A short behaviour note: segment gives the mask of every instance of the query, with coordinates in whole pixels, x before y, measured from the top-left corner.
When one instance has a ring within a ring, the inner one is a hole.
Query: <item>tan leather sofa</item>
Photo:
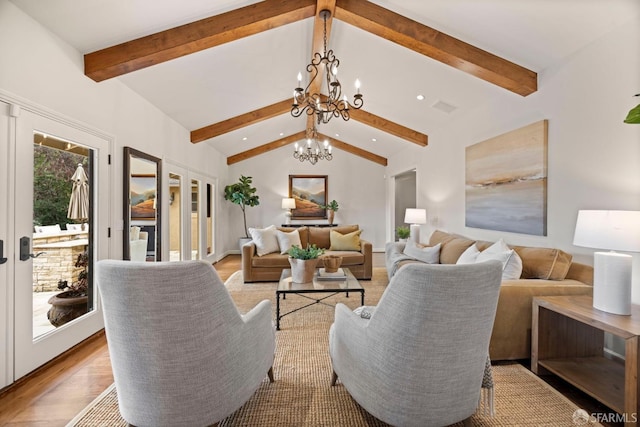
[[[558,249],[511,246],[522,260],[523,272],[519,280],[503,280],[501,287],[496,315],[490,345],[490,356],[492,360],[505,360],[526,359],[531,357],[531,339],[532,301],[534,296],[568,295],[592,295],[593,267],[572,261],[572,256]],[[440,256],[440,264],[455,264],[459,256],[470,246],[475,243],[480,252],[490,246],[494,242],[477,241],[460,236],[436,230],[429,239],[429,247],[441,243]],[[385,252],[387,269],[390,276],[406,263],[421,262],[403,255],[404,243],[387,243]]]
[[[330,251],[330,231],[333,230],[343,234],[351,233],[359,229],[358,225],[349,225],[347,226],[325,227],[308,227],[304,226],[299,228],[277,227],[280,231],[289,232],[297,229],[300,234],[301,246],[305,247],[309,244],[314,244],[318,247],[326,250],[324,255],[338,255],[342,257],[342,266],[349,268],[356,278],[369,280],[372,276],[372,243],[361,239],[360,251]],[[274,253],[258,256],[255,243],[249,242],[242,247],[242,266],[243,278],[245,282],[278,281],[284,268],[290,268],[287,254]],[[317,267],[323,267],[322,255]]]

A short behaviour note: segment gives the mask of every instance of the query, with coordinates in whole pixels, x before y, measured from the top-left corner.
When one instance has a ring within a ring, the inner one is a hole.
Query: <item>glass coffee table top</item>
[[[343,268],[346,278],[334,280],[318,279],[318,271],[316,270],[313,281],[305,283],[296,283],[292,281],[291,273],[291,269],[284,269],[281,276],[276,292],[276,329],[280,331],[280,320],[285,316],[315,304],[322,304],[331,307],[336,307],[323,301],[339,293],[345,293],[345,297],[349,297],[349,292],[355,292],[360,293],[361,305],[364,305],[364,294],[365,290],[348,268]],[[293,309],[283,314],[280,313],[281,309],[280,305],[281,299],[286,299],[287,294],[294,294],[312,301],[304,305]],[[312,296],[305,294],[322,294],[321,298],[316,295]]]

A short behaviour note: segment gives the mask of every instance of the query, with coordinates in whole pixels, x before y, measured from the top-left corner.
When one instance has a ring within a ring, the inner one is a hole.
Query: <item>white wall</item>
[[[328,200],[336,200],[339,204],[339,209],[335,216],[334,223],[341,224],[358,224],[363,231],[362,238],[372,243],[374,250],[384,250],[385,236],[385,202],[386,198],[385,179],[385,167],[335,148],[333,160],[328,162],[324,160],[312,165],[308,162],[302,163],[292,157],[293,145],[231,165],[229,171],[229,178],[233,183],[242,175],[251,176],[260,198],[260,206],[247,209],[247,223],[249,227],[267,226],[271,224],[283,224],[285,220],[284,212],[281,208],[281,199],[288,196],[289,175],[328,175]],[[232,204],[235,213],[231,217],[230,228],[230,237],[234,245],[238,236],[242,233],[242,221],[240,208]]]
[[[573,254],[577,261],[592,264],[592,250],[572,245],[576,217],[578,209],[609,209],[640,210],[640,125],[629,125],[622,122],[627,113],[639,101],[631,95],[640,92],[640,56],[636,54],[640,41],[640,24],[632,22],[605,36],[556,65],[539,73],[539,92],[524,98],[505,92],[491,99],[486,107],[453,119],[451,129],[430,135],[428,148],[407,148],[389,160],[389,175],[413,167],[418,157],[418,206],[427,208],[432,223],[423,230],[424,241],[435,227],[479,239],[495,240],[502,236],[508,243],[537,246],[557,247]],[[483,230],[465,227],[464,161],[465,147],[542,119],[549,119],[548,152],[548,232],[546,237]],[[634,302],[640,303],[640,263],[634,254]]]
[[[218,152],[205,144],[190,144],[188,131],[117,80],[113,79],[98,83],[84,76],[82,55],[59,39],[8,1],[0,0],[0,93],[8,94],[45,108],[61,116],[65,116],[76,122],[81,122],[102,133],[112,136],[114,141],[112,162],[113,200],[111,205],[112,227],[122,221],[122,163],[123,147],[129,146],[163,159],[170,159],[200,173],[226,180],[226,161]],[[122,233],[115,231],[111,240],[111,258],[122,258]],[[215,251],[220,254],[224,248],[220,243]],[[222,219],[226,221],[226,211],[222,210]]]

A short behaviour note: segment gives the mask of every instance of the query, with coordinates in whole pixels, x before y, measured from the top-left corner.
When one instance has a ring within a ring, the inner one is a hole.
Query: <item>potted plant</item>
[[[624,121],[625,123],[630,124],[640,124],[640,104],[630,110],[627,116]],[[640,96],[640,94],[635,94],[636,97]]]
[[[336,200],[332,200],[329,204],[325,205],[321,205],[322,208],[328,210],[328,220],[329,224],[333,224],[334,216],[335,212],[337,212],[339,208],[338,203]]]
[[[51,324],[58,327],[88,312],[88,274],[87,267],[89,263],[88,252],[79,253],[74,267],[83,269],[79,272],[77,281],[68,286],[68,280],[59,280],[58,287],[62,292],[52,296],[47,302],[52,305],[46,314]]]
[[[306,249],[294,244],[288,251],[289,258],[288,259],[291,266],[292,281],[295,283],[304,283],[312,281],[316,266],[320,255],[324,254],[324,249],[318,248],[315,244],[307,245]]]
[[[227,185],[224,189],[224,199],[240,206],[243,214],[244,228],[245,234],[244,239],[249,239],[249,235],[246,220],[246,208],[260,205],[259,204],[259,196],[255,194],[257,190],[256,188],[251,186],[252,181],[252,177],[246,177],[242,175],[237,183]],[[241,238],[240,247],[243,243]]]
[[[406,242],[408,238],[410,235],[410,228],[405,226],[400,226],[396,228],[396,233],[400,242]]]

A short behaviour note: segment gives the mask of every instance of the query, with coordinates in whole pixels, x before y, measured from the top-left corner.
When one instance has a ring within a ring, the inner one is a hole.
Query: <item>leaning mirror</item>
[[[124,175],[123,179],[124,185],[123,200],[124,212],[123,259],[135,261],[161,261],[161,223],[160,219],[161,195],[161,159],[128,147],[124,147]]]

